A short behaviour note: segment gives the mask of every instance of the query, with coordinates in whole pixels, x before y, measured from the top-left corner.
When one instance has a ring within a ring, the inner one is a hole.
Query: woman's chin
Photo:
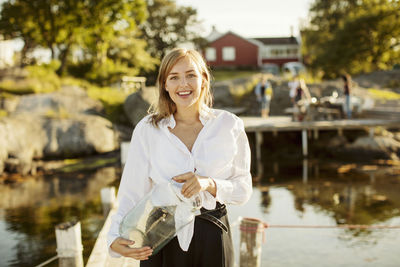
[[[197,104],[198,101],[194,101],[193,99],[187,100],[179,100],[175,102],[176,105],[179,110],[179,108],[183,109],[186,109],[195,107],[199,106]]]

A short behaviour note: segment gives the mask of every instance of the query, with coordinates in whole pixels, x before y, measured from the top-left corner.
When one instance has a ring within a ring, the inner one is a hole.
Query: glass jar
[[[193,221],[194,215],[198,214],[202,203],[200,195],[198,194],[190,198],[186,198],[180,193],[182,185],[172,181],[166,184],[155,185],[151,191],[141,199],[133,209],[128,212],[121,222],[119,230],[121,237],[135,241],[131,247],[138,248],[148,246],[153,249],[153,255],[160,251],[171,239],[175,237],[176,233],[185,226]],[[176,212],[178,205],[181,211],[184,210],[184,213],[180,212],[181,218],[175,218]]]

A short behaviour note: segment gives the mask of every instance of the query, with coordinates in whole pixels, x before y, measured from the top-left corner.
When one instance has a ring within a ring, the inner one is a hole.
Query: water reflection
[[[326,165],[319,163],[303,160],[302,165],[294,163],[276,162],[264,165],[262,170],[263,176],[258,185],[262,194],[262,198],[261,203],[266,211],[271,202],[268,187],[283,187],[288,189],[292,194],[294,198],[294,204],[296,211],[301,214],[305,212],[305,206],[310,205],[327,214],[333,218],[337,224],[364,224],[368,225],[377,224],[384,224],[392,218],[400,216],[400,176],[396,175],[389,175],[384,172],[359,172],[357,168],[342,174],[337,172],[338,166],[335,167],[330,163]],[[360,230],[353,230],[352,230],[356,236]]]
[[[255,217],[275,226],[301,225],[332,226],[343,224],[385,225],[400,226],[400,177],[397,170],[391,174],[383,166],[379,167],[373,172],[358,171],[364,166],[347,167],[343,164],[328,162],[318,162],[310,160],[295,162],[265,162],[261,171],[263,175],[256,181],[253,195],[247,204],[239,207],[235,206],[229,206],[229,215],[234,226],[239,217]],[[400,247],[400,229],[378,229],[300,228],[286,228],[272,227],[265,230],[265,242],[262,249],[262,266],[375,266],[400,266],[400,258],[398,254]],[[232,227],[234,246],[238,249],[240,236],[238,227]],[[341,172],[337,170],[344,166]]]
[[[91,172],[76,174],[57,175],[50,177],[38,177],[16,184],[0,184],[0,232],[4,238],[0,241],[0,266],[34,266],[48,259],[56,254],[54,226],[59,223],[72,220],[80,220],[82,225],[82,237],[84,248],[84,257],[87,258],[93,245],[98,232],[101,228],[103,221],[100,199],[100,190],[116,180],[120,171],[112,166]],[[52,266],[57,266],[55,261]]]
[[[232,229],[236,250],[239,242],[238,228],[234,223],[239,216],[258,218],[271,224],[296,225],[376,224],[383,225],[400,225],[400,171],[386,172],[383,167],[375,168],[362,166],[358,168],[344,164],[306,160],[297,162],[284,162],[264,161],[260,166],[259,174],[251,200],[244,206],[229,206],[229,216],[233,224]],[[0,266],[34,266],[55,255],[54,225],[76,218],[81,221],[85,261],[88,256],[103,222],[100,194],[101,188],[112,185],[118,186],[121,169],[109,167],[93,172],[33,178],[18,184],[0,184]],[[400,266],[400,258],[396,255],[400,248],[400,230],[286,229],[269,228],[267,232],[262,255],[263,266]]]

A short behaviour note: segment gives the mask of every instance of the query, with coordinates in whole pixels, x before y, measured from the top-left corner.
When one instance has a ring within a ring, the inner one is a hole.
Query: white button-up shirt
[[[119,225],[127,212],[132,209],[139,200],[151,190],[153,184],[168,183],[172,177],[189,172],[195,172],[199,175],[212,178],[215,182],[217,190],[215,198],[207,191],[200,193],[203,207],[207,209],[214,209],[217,201],[228,204],[243,204],[248,200],[252,192],[252,181],[250,171],[250,161],[251,157],[249,145],[242,120],[233,114],[226,111],[203,108],[199,118],[203,126],[190,152],[185,145],[177,136],[170,132],[169,128],[173,129],[176,123],[172,115],[159,123],[159,128],[154,127],[150,121],[150,115],[141,120],[134,129],[125,166],[123,172],[118,193],[119,206],[117,212],[113,217],[111,226],[108,236],[108,248],[119,235]],[[194,222],[193,220],[191,227],[187,227],[177,233],[181,247],[188,247],[191,241]],[[114,257],[119,255],[109,250]]]

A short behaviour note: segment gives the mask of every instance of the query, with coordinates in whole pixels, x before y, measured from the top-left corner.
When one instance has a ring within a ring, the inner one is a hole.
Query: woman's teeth
[[[182,92],[178,92],[178,95],[181,96],[185,96],[190,94],[192,92],[190,91],[186,91]]]

